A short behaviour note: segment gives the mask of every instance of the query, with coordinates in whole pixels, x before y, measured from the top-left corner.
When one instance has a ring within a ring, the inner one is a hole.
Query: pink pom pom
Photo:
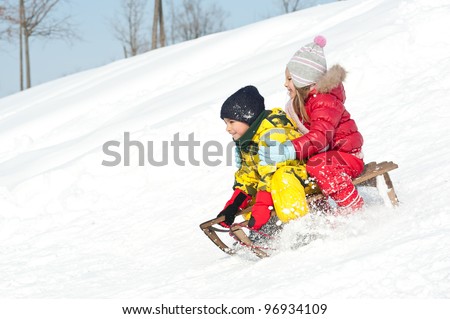
[[[319,35],[314,38],[314,43],[318,45],[322,48],[326,45],[326,38],[320,35]]]

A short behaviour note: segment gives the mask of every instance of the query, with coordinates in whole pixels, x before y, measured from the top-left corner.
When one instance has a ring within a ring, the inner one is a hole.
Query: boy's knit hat
[[[226,99],[222,106],[220,114],[221,119],[228,118],[247,123],[247,124],[251,125],[257,118],[265,109],[264,98],[261,96],[256,87],[252,86],[247,86],[240,89]]]
[[[326,59],[325,58],[323,48],[326,44],[326,39],[321,35],[315,37],[313,42],[304,46],[298,50],[287,64],[287,68],[292,78],[295,87],[300,88],[308,86],[315,83],[326,73],[327,69]]]

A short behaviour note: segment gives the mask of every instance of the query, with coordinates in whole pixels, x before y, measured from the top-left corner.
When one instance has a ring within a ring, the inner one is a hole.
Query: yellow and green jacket
[[[242,161],[241,166],[235,174],[235,181],[233,189],[239,189],[253,197],[255,196],[257,191],[266,191],[271,192],[271,180],[273,175],[278,168],[285,166],[303,166],[302,173],[298,178],[304,181],[307,179],[306,169],[304,169],[304,162],[297,160],[291,160],[271,165],[259,166],[258,148],[263,145],[267,146],[267,141],[278,141],[282,143],[288,140],[292,140],[301,136],[287,116],[285,112],[280,108],[276,108],[271,110],[266,110],[259,116],[242,137],[235,141],[238,150]]]

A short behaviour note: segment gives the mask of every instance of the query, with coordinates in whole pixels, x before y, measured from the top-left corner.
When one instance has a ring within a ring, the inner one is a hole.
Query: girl
[[[347,72],[339,65],[335,65],[328,70],[323,51],[326,41],[324,37],[318,35],[313,42],[301,48],[296,52],[287,65],[285,73],[286,77],[285,83],[290,99],[286,107],[286,112],[297,125],[303,136],[284,143],[275,143],[271,146],[260,148],[259,155],[262,165],[296,158],[300,160],[307,160],[306,168],[309,175],[314,178],[325,196],[331,197],[340,208],[339,212],[347,212],[360,209],[364,203],[362,198],[353,184],[352,179],[360,175],[364,167],[362,150],[363,139],[354,121],[344,106],[345,92],[342,84]]]

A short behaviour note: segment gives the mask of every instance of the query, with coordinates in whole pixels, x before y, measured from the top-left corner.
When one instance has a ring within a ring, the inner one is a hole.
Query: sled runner
[[[228,229],[214,227],[225,220],[224,215],[199,224],[202,231],[207,235],[209,239],[223,251],[228,254],[232,255],[237,252],[224,243],[218,235],[217,233],[228,233],[235,239],[238,244],[248,247],[255,255],[261,258],[269,257],[269,254],[264,251],[264,248],[256,246],[247,236],[243,229],[247,227],[248,221],[234,224]],[[387,191],[387,195],[391,203],[394,207],[398,205],[398,199],[388,172],[397,168],[398,168],[398,165],[392,162],[385,162],[378,163],[374,162],[366,163],[363,173],[352,181],[354,185],[360,185],[377,187],[377,177],[383,176]],[[307,201],[309,204],[324,197],[321,193],[307,197]],[[237,214],[237,216],[242,215],[251,211],[252,207],[248,207]],[[275,214],[273,210],[271,214]]]
[[[219,228],[213,227],[221,222],[225,221],[225,216],[221,216],[216,218],[215,218],[200,224],[200,227],[205,234],[210,238],[212,242],[216,245],[223,251],[228,254],[232,255],[236,252],[227,246],[219,237],[216,233],[228,233],[232,230],[230,229]],[[248,207],[237,214],[237,216],[250,212],[252,207]]]

